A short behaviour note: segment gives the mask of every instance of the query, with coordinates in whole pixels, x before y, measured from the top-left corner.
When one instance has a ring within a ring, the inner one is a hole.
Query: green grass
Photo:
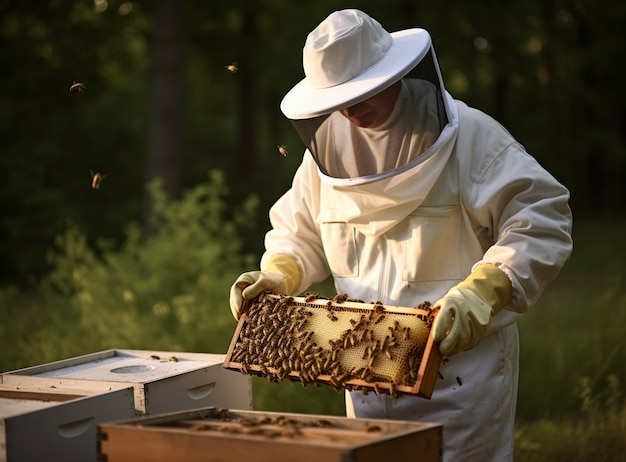
[[[622,396],[626,379],[626,289],[626,221],[590,220],[574,225],[574,252],[558,279],[549,287],[537,304],[519,321],[521,350],[515,461],[551,462],[560,461],[626,461],[626,405]]]
[[[580,410],[580,380],[586,377],[591,379],[591,385],[595,392],[600,392],[610,375],[615,375],[622,384],[626,383],[626,337],[626,258],[626,245],[624,241],[626,222],[585,222],[574,228],[574,251],[571,258],[556,281],[548,288],[535,307],[523,316],[519,322],[521,349],[518,415],[525,419],[570,415]]]
[[[225,353],[236,324],[228,307],[228,288],[239,272],[255,267],[251,260],[235,256],[241,247],[236,230],[241,225],[225,217],[220,178],[175,203],[159,198],[164,231],[144,242],[131,225],[126,242],[118,249],[103,244],[96,249],[86,243],[77,229],[60,236],[54,259],[55,266],[49,277],[36,287],[21,291],[11,287],[0,288],[0,371],[6,371],[112,348]],[[626,381],[626,259],[626,220],[577,222],[574,231],[575,251],[564,269],[537,304],[519,321],[521,350],[516,442],[516,461],[626,461],[626,409],[623,392]],[[276,384],[254,377],[253,382],[255,410],[344,415],[344,396],[329,387],[305,387],[288,381]],[[327,294],[333,291],[328,282],[312,289]]]
[[[622,411],[620,415],[607,415],[598,420],[586,418],[581,420],[559,419],[540,419],[536,421],[518,426],[516,433],[515,461],[520,462],[597,462],[606,461],[615,462],[626,461],[626,412]]]

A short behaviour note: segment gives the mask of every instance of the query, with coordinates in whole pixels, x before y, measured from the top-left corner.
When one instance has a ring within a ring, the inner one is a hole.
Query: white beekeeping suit
[[[447,359],[431,399],[347,392],[346,400],[348,416],[440,422],[443,426],[444,461],[512,461],[518,369],[517,317],[534,303],[548,283],[555,278],[571,252],[571,215],[568,205],[569,194],[497,121],[453,98],[445,91],[429,34],[421,28],[389,33],[360,10],[344,10],[332,14],[308,36],[304,49],[305,78],[284,97],[281,108],[308,147],[290,188],[270,210],[272,229],[267,233],[260,271],[242,274],[231,290],[231,307],[237,317],[240,301],[268,289],[295,295],[332,274],[337,291],[356,299],[409,307],[428,301],[442,307],[432,331]],[[370,128],[355,127],[341,112],[391,87],[401,81],[394,107],[384,123]]]

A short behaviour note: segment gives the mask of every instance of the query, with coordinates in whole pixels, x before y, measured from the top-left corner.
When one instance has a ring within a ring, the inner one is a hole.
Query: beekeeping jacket
[[[347,415],[443,423],[444,461],[512,460],[518,372],[518,343],[517,318],[535,302],[548,282],[555,277],[571,252],[569,196],[567,189],[556,181],[501,125],[487,115],[453,99],[443,88],[434,54],[429,54],[432,78],[405,76],[394,111],[384,126],[369,130],[352,127],[338,111],[309,122],[304,128],[293,123],[308,147],[290,188],[270,210],[272,229],[266,234],[264,259],[275,253],[293,256],[302,274],[298,294],[332,274],[337,291],[367,302],[379,300],[385,304],[414,307],[425,301],[435,302],[452,287],[465,278],[477,263],[486,262],[496,265],[512,280],[513,301],[493,318],[488,330],[477,347],[446,359],[431,399],[409,396],[396,398],[357,391],[346,393]],[[390,135],[401,126],[399,137]]]

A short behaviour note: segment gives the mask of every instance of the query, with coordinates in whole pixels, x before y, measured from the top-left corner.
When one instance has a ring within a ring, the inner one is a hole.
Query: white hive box
[[[91,390],[52,388],[40,388],[25,386],[0,385],[0,462],[29,462],[43,460],[55,460],[67,462],[88,462],[97,460],[98,443],[97,428],[101,423],[122,418],[131,418],[135,415],[133,388],[129,387],[103,393]]]
[[[11,385],[26,385],[42,388],[54,387],[69,389],[87,389],[101,392],[133,386],[134,390],[135,408],[137,416],[179,411],[209,406],[229,407],[241,409],[252,409],[252,386],[250,377],[223,368],[224,355],[157,351],[113,349],[0,374],[0,383]]]

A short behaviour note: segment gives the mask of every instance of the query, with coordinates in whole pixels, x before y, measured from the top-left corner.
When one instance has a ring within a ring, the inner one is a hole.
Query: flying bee
[[[286,157],[288,153],[286,145],[282,144],[284,145],[277,145],[279,153],[284,157]]]
[[[102,174],[98,172],[94,173],[93,170],[90,170],[91,178],[92,176],[92,181],[91,185],[93,189],[99,189],[101,183],[104,178],[106,178],[106,174]]]
[[[230,64],[223,67],[229,72],[234,74],[238,72],[239,69],[237,64],[238,63],[234,62]]]
[[[70,91],[76,91],[79,93],[83,93],[86,89],[86,87],[84,83],[77,82],[73,82],[73,83],[69,88]]]

